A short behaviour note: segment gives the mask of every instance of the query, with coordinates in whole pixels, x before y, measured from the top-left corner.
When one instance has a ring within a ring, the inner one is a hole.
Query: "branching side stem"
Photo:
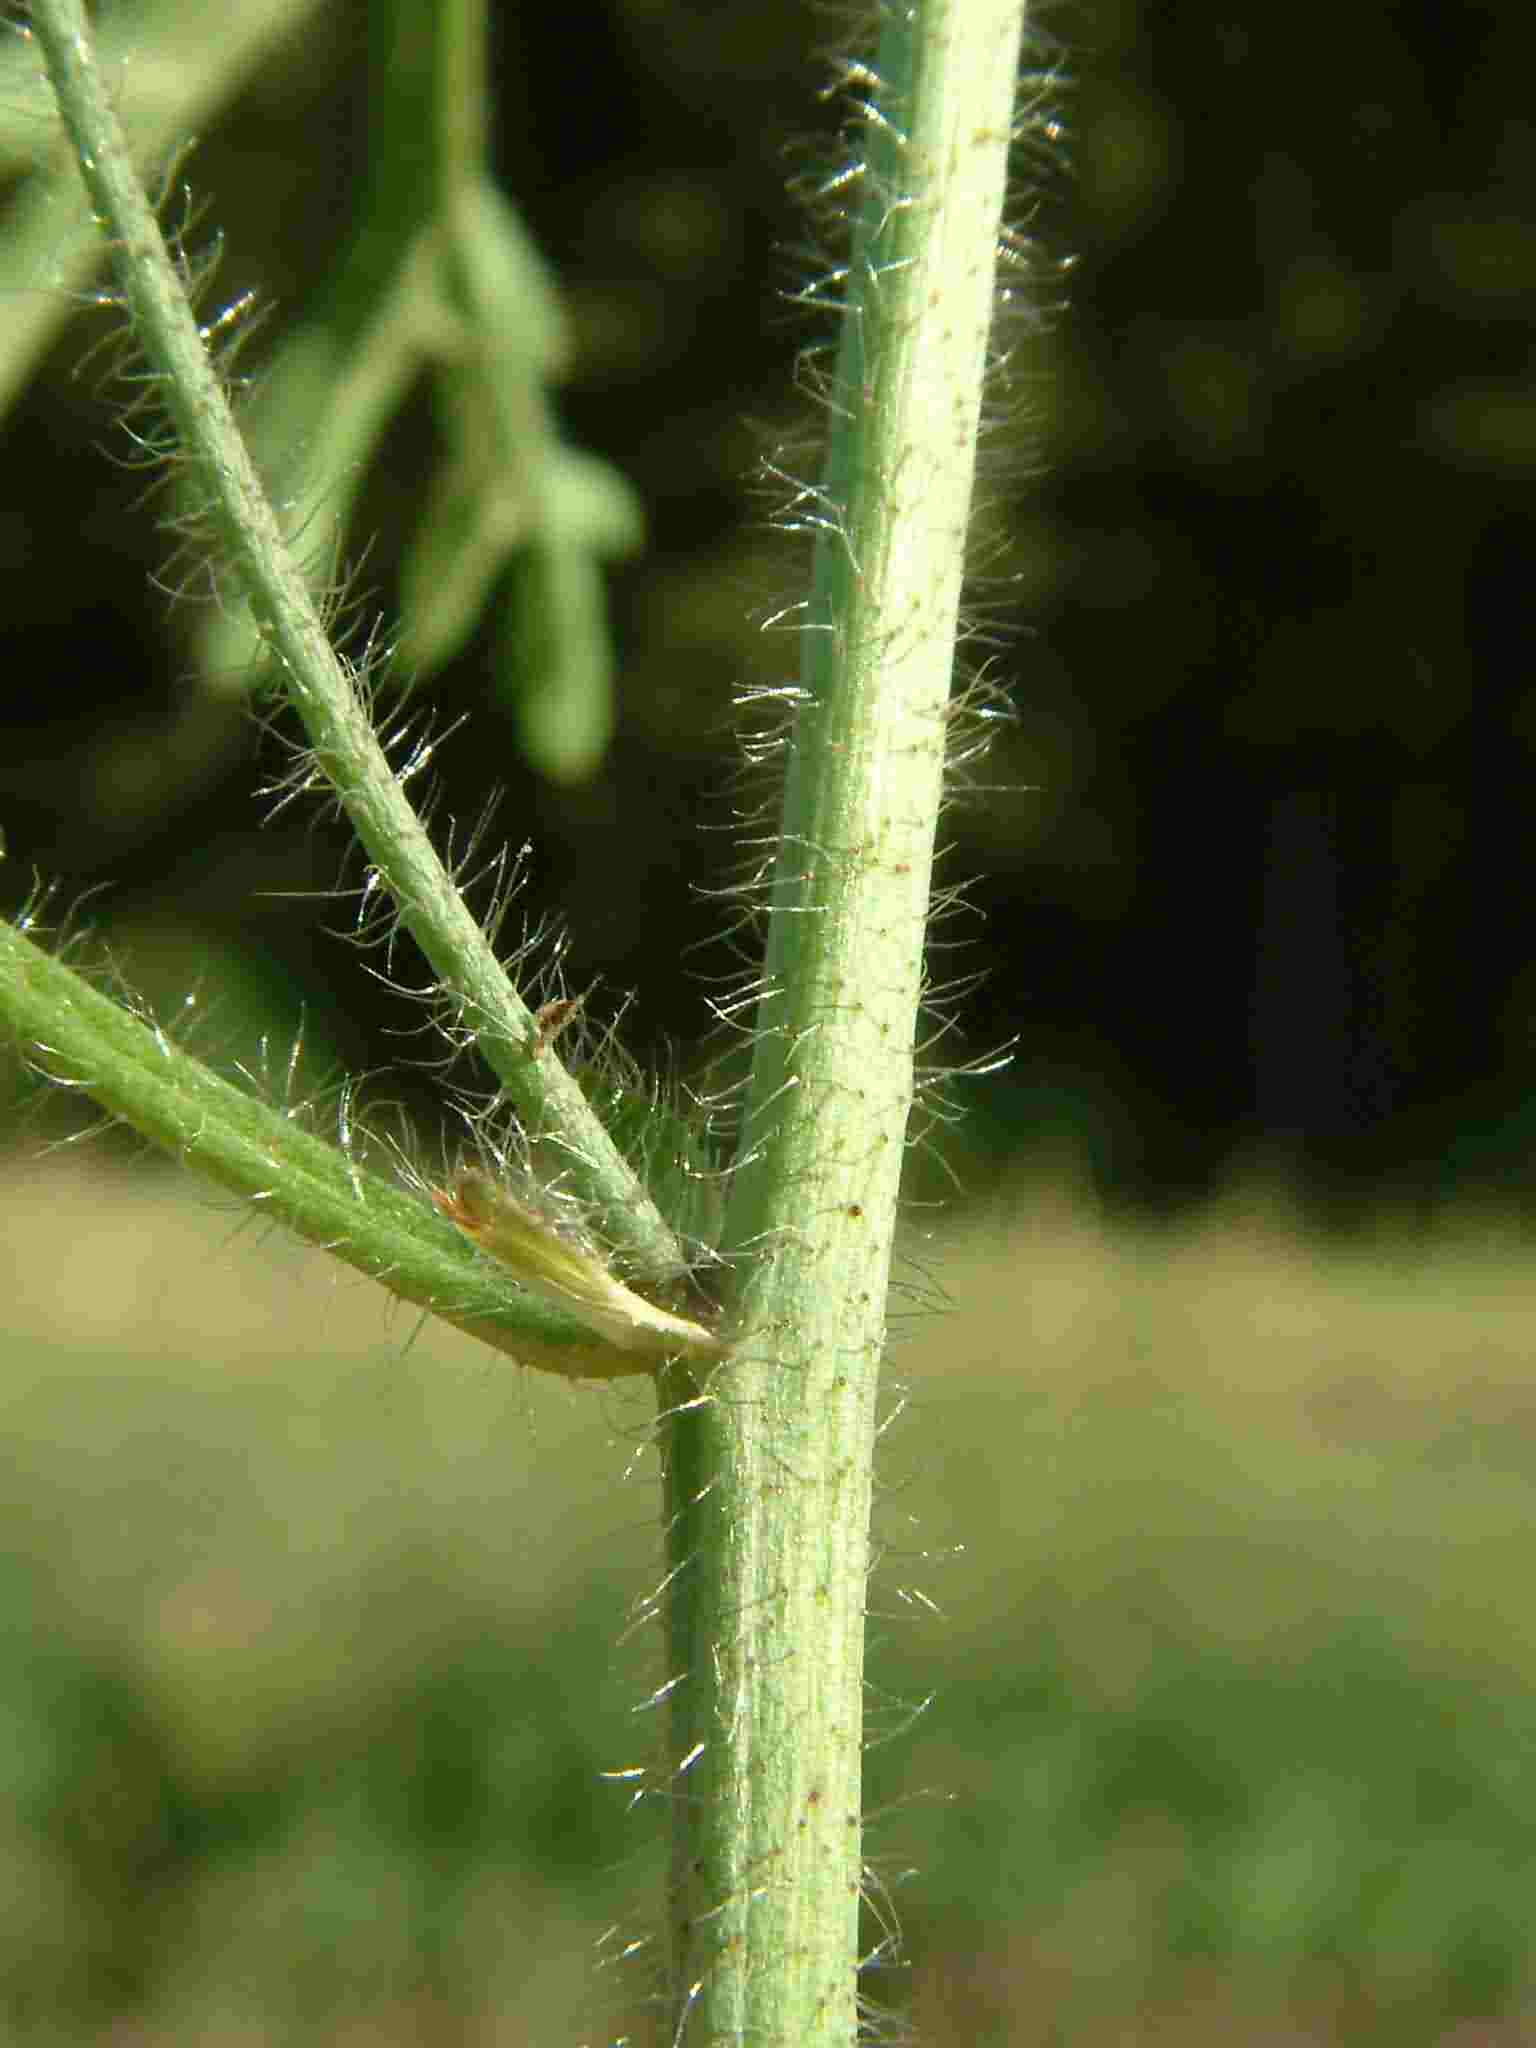
[[[35,0],[32,19],[95,209],[111,238],[114,261],[139,343],[154,369],[185,457],[195,465],[259,626],[310,739],[317,766],[335,790],[404,922],[520,1116],[542,1132],[556,1134],[567,1154],[570,1185],[591,1205],[595,1227],[641,1278],[674,1275],[682,1261],[673,1234],[568,1072],[546,1047],[539,1051],[536,1021],[511,985],[391,771],[358,680],[337,655],[245,448],[164,238],[140,184],[96,60],[82,0]]]
[[[689,1346],[706,1359],[716,1348],[705,1333],[680,1339],[675,1319],[662,1331],[627,1331],[627,1344],[616,1343],[579,1317],[517,1287],[469,1244],[445,1217],[241,1088],[233,1086],[8,923],[0,919],[0,984],[6,1021],[50,1079],[85,1089],[96,1102],[166,1150],[410,1302],[421,1306],[520,1361],[571,1377],[607,1378],[653,1372],[660,1356]]]

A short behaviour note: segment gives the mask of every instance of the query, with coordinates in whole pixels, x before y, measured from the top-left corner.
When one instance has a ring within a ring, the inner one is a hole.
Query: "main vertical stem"
[[[732,1361],[700,1386],[676,1373],[663,1382],[672,1580],[675,2021],[678,2041],[758,2048],[844,2048],[857,2036],[863,1637],[876,1394],[901,1161],[912,1096],[913,1044],[953,658],[1024,0],[891,0],[874,69],[853,71],[865,167],[830,408],[833,422],[824,481],[810,500],[822,529],[803,641],[802,689],[773,884],[766,987],[725,1243],[734,1263]]]

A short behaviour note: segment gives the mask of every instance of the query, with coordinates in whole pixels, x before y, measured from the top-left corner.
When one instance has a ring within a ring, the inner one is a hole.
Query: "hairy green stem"
[[[452,1005],[456,1026],[469,1031],[523,1119],[563,1147],[570,1186],[592,1206],[595,1227],[643,1278],[663,1279],[677,1271],[681,1256],[672,1232],[571,1077],[548,1047],[445,870],[421,821],[407,801],[371,725],[367,699],[357,678],[330,647],[323,619],[288,548],[239,433],[177,271],[141,187],[94,54],[82,0],[35,0],[33,23],[94,205],[112,237],[113,257],[139,344],[151,361],[181,446],[200,478],[261,632],[308,734],[317,766],[336,791],[377,871]]]
[[[875,71],[852,76],[866,109],[857,149],[865,163],[833,389],[829,452],[813,515],[821,527],[771,907],[769,951],[747,1115],[725,1232],[733,1267],[732,1360],[667,1422],[673,1579],[674,1795],[683,1836],[674,1863],[675,2020],[680,2041],[799,2048],[856,2038],[863,1638],[876,1395],[901,1160],[913,1086],[913,1046],[956,631],[1023,13],[1022,0],[920,0],[888,9]]]
[[[848,73],[861,104],[862,179],[833,384],[828,462],[806,515],[820,529],[778,857],[770,886],[770,939],[748,1102],[726,1219],[728,1357],[712,1335],[688,1357],[657,1355],[668,1493],[674,2041],[746,2048],[847,2048],[858,2033],[862,1659],[875,1415],[955,638],[1024,0],[905,0],[889,9],[875,65]],[[473,1034],[526,1124],[563,1154],[568,1179],[641,1284],[677,1270],[675,1237],[514,991],[437,858],[373,733],[360,680],[337,657],[255,477],[152,213],[139,190],[92,58],[81,0],[34,0],[34,19],[97,212],[107,223],[134,324],[315,754],[451,1004],[450,1026]],[[595,1339],[582,1327],[500,1286],[440,1217],[219,1080],[13,932],[0,941],[0,1000],[41,1064],[400,1292],[471,1328],[523,1356],[536,1336],[569,1360]],[[516,1239],[519,1226],[470,1182],[446,1212],[489,1246]],[[614,1327],[646,1329],[642,1304],[601,1296]]]
[[[228,1082],[5,921],[0,920],[0,1014],[35,1064],[53,1080],[85,1089],[98,1103],[160,1146],[387,1288],[525,1363],[573,1377],[612,1377],[654,1371],[661,1352],[678,1350],[675,1334],[650,1340],[644,1331],[628,1349],[600,1340],[577,1316],[517,1288],[499,1267],[479,1255],[445,1217],[290,1118]]]

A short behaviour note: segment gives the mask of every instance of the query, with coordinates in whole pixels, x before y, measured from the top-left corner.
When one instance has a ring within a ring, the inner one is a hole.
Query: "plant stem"
[[[498,1266],[478,1256],[454,1227],[424,1203],[252,1095],[228,1083],[7,922],[0,919],[0,1014],[40,1067],[55,1081],[84,1088],[101,1105],[171,1153],[391,1290],[524,1363],[570,1376],[607,1378],[655,1371],[660,1352],[677,1350],[677,1337],[651,1339],[644,1331],[628,1349],[600,1339],[578,1316],[514,1286]]]
[[[825,477],[804,499],[819,530],[751,1083],[726,1220],[731,1354],[658,1359],[667,1483],[674,1841],[672,1900],[675,2040],[743,2048],[847,2048],[858,2032],[862,1663],[875,1416],[958,613],[1024,0],[901,0],[887,12],[875,67],[849,69],[861,103],[862,185],[829,404],[832,422]],[[134,175],[92,54],[81,0],[34,0],[33,18],[97,213],[107,222],[134,325],[311,744],[315,769],[334,787],[449,1003],[448,1029],[471,1032],[526,1124],[559,1151],[600,1232],[642,1279],[671,1275],[681,1262],[673,1233],[513,990],[434,852],[371,728],[363,682],[335,653],[245,453],[177,272]],[[0,980],[15,1027],[53,1071],[410,1297],[486,1335],[537,1304],[498,1288],[440,1218],[222,1082],[14,933],[0,938]],[[549,1310],[543,1337],[568,1357],[594,1338]],[[493,1228],[472,1190],[455,1197],[468,1224]],[[360,1211],[380,1219],[376,1240],[357,1228]]]
[[[860,1879],[861,1686],[875,1406],[900,1168],[913,1087],[913,1046],[950,686],[1023,13],[1022,0],[920,0],[887,10],[875,73],[849,74],[867,103],[856,150],[866,161],[830,408],[832,439],[814,513],[820,529],[772,905],[767,980],[724,1249],[735,1258],[731,1361],[667,1421],[673,1656],[675,2021],[679,2040],[803,2048],[855,2040]],[[664,1374],[664,1394],[686,1395],[685,1373]]]
[[[548,1048],[436,854],[426,830],[403,793],[374,731],[361,681],[331,648],[322,618],[292,557],[235,424],[223,387],[203,343],[183,285],[139,182],[96,61],[82,0],[36,0],[32,19],[93,204],[112,234],[114,259],[138,340],[156,373],[183,452],[196,468],[257,622],[310,739],[316,767],[339,795],[361,841],[451,1004],[453,1026],[469,1031],[524,1121],[562,1145],[571,1187],[592,1206],[594,1227],[642,1278],[670,1278],[682,1262],[673,1234],[571,1077]]]

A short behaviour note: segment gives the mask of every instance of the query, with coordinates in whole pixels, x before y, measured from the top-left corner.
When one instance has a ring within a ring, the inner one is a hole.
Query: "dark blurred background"
[[[1081,1147],[1105,1190],[1161,1205],[1204,1193],[1257,1154],[1331,1209],[1387,1194],[1431,1202],[1462,1188],[1527,1193],[1536,989],[1530,960],[1528,778],[1536,715],[1522,657],[1533,562],[1536,127],[1522,104],[1533,30],[1519,7],[1190,10],[1092,4],[1053,10],[1069,135],[1016,212],[1044,249],[1049,327],[1013,324],[1014,370],[988,456],[983,656],[1018,713],[991,766],[1006,791],[951,816],[948,870],[977,907],[956,965],[981,975],[949,1044],[960,1060],[1016,1038],[1012,1070],[972,1090],[971,1150],[1005,1158],[1045,1136]],[[565,286],[576,350],[559,403],[571,439],[611,460],[643,493],[650,541],[610,582],[619,660],[618,740],[595,778],[561,790],[522,770],[483,638],[430,687],[443,720],[476,715],[439,753],[441,815],[469,819],[495,786],[506,836],[533,842],[527,912],[566,922],[572,983],[639,995],[625,1026],[641,1053],[702,1039],[710,987],[731,967],[708,888],[732,869],[730,790],[733,691],[789,669],[794,643],[756,630],[796,590],[797,556],[767,531],[755,455],[804,428],[791,370],[808,328],[781,295],[805,280],[805,226],[785,179],[830,134],[815,10],[652,6],[499,12],[497,150],[506,185]],[[281,761],[247,718],[188,679],[186,620],[151,583],[171,551],[113,427],[88,324],[70,329],[7,425],[0,555],[7,654],[0,784],[13,901],[34,867],[136,938],[150,983],[200,958],[376,1071],[430,1116],[432,1097],[400,1059],[397,1011],[359,958],[325,931],[347,914],[314,898],[344,875],[345,837],[297,810],[270,826],[252,787]],[[267,66],[202,140],[188,175],[227,243],[218,302],[250,286],[274,307],[252,358],[321,284],[344,241],[368,134],[365,10],[335,5]],[[367,482],[354,531],[370,603],[392,616],[393,558],[435,431],[426,398],[403,412]],[[1064,293],[1050,264],[1076,257]]]
[[[955,1062],[1017,1042],[1010,1069],[958,1087],[970,1114],[942,1139],[971,1203],[902,1270],[949,1291],[952,1314],[902,1320],[893,1364],[918,1416],[883,1440],[871,1660],[871,1946],[896,1912],[913,1962],[871,1978],[934,2044],[1517,2044],[1536,2010],[1536,1644],[1528,1602],[1536,1481],[1527,1200],[1536,1044],[1528,797],[1536,706],[1523,661],[1536,529],[1536,130],[1532,15],[1516,6],[1184,9],[1084,3],[1052,9],[1067,134],[1019,198],[1052,319],[1018,319],[985,463],[973,661],[1008,692],[1017,720],[946,824],[945,874],[980,912],[951,926]],[[654,2038],[646,1965],[592,1969],[652,1925],[660,1819],[601,1774],[650,1759],[660,1644],[626,1619],[660,1571],[645,1408],[514,1376],[447,1331],[412,1332],[312,1253],[232,1242],[236,1220],[102,1143],[41,1165],[33,1099],[1,1179],[0,2019],[26,2041],[440,2044]],[[794,596],[802,564],[752,474],[761,451],[815,429],[794,384],[807,227],[785,184],[829,145],[818,9],[634,2],[497,15],[498,157],[507,189],[562,282],[574,347],[558,402],[567,435],[633,480],[650,522],[646,551],[611,570],[618,736],[595,777],[561,787],[525,769],[487,631],[427,692],[439,725],[437,820],[464,828],[496,789],[506,839],[531,844],[524,911],[567,932],[566,973],[641,1057],[699,1057],[735,953],[709,889],[736,872],[737,690],[784,677],[795,647],[758,624]],[[195,678],[196,606],[155,588],[175,547],[119,428],[91,315],[66,331],[4,426],[0,897],[48,879],[146,1003],[211,1010],[232,1054],[283,1079],[302,1025],[301,1089],[361,1068],[430,1135],[444,1096],[411,1036],[421,1018],[347,941],[348,840],[333,820],[252,793],[285,769],[285,729]],[[202,134],[184,173],[226,241],[214,308],[253,288],[273,306],[251,366],[327,283],[354,217],[369,145],[368,8],[326,0]],[[362,589],[386,619],[441,425],[424,390],[399,414],[358,502]]]

